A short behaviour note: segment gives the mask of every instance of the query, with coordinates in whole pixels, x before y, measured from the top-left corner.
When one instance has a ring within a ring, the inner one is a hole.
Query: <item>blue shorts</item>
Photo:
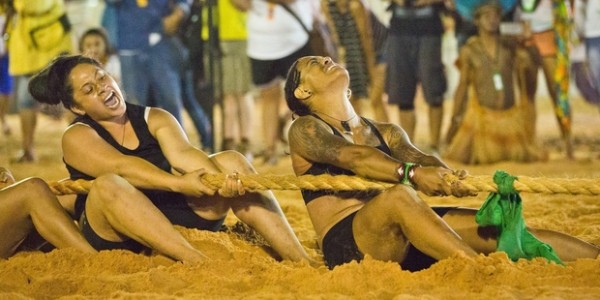
[[[322,251],[328,268],[332,269],[336,266],[344,264],[353,261],[360,261],[365,257],[359,250],[353,235],[352,224],[355,216],[357,212],[354,212],[336,224],[328,231],[323,239]],[[425,269],[431,266],[436,260],[425,254],[420,251],[411,244],[404,261],[400,264],[403,270],[414,271]],[[434,207],[433,209],[441,218],[450,210],[455,209],[455,207]]]
[[[414,103],[417,85],[420,83],[422,87],[425,100],[430,106],[437,107],[442,106],[447,85],[441,50],[442,37],[437,35],[425,36],[416,36],[392,35],[388,35],[387,45],[388,49],[386,53],[387,65],[386,91],[389,97],[389,103],[399,105],[400,109],[406,110],[410,110],[414,109]]]
[[[5,56],[0,57],[0,94],[3,95],[9,95],[12,93],[13,89],[13,79],[11,75],[9,74],[8,69],[9,64],[8,55],[3,55]]]

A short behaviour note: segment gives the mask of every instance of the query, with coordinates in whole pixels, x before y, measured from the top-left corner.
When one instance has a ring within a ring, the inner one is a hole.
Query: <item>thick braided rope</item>
[[[240,174],[239,178],[248,191],[271,190],[322,190],[326,189],[342,191],[348,190],[387,189],[395,184],[368,180],[357,176],[305,175],[299,177],[292,175],[260,175],[256,174],[246,175]],[[550,194],[596,195],[600,195],[600,179],[586,179],[544,178],[534,178],[521,175],[514,184],[517,191],[522,192]],[[86,194],[90,189],[92,182],[83,180],[72,181],[67,178],[59,181],[49,182],[50,187],[56,195],[70,194]],[[479,192],[496,192],[496,187],[491,176],[469,176],[461,181],[471,190]],[[202,177],[202,181],[208,186],[221,187],[225,179],[225,174],[207,174]],[[448,176],[444,179],[451,183],[459,179],[454,176]]]

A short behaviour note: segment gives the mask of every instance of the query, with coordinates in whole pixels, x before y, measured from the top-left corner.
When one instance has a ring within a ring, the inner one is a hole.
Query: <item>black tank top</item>
[[[163,153],[158,142],[150,132],[145,119],[145,112],[147,107],[126,103],[127,108],[126,113],[131,123],[135,133],[140,143],[136,149],[129,149],[122,146],[114,139],[106,129],[86,115],[77,117],[72,124],[81,123],[88,125],[92,128],[108,143],[120,152],[124,154],[138,157],[148,161],[159,168],[167,172],[171,172],[171,167]],[[93,177],[76,169],[65,162],[66,167],[72,180],[82,179],[87,180],[93,180]],[[75,213],[77,219],[83,211],[87,195],[78,195],[75,205]],[[149,191],[143,191],[146,193],[152,193]]]
[[[320,190],[313,191],[309,190],[301,190],[302,195],[306,205],[307,204],[316,198],[326,195],[334,195],[343,198],[351,198],[372,197],[381,191],[366,190],[346,191]],[[334,175],[356,175],[352,171],[329,164],[316,162],[303,174],[308,175],[320,175],[325,174]],[[376,148],[388,155],[391,155],[391,151],[387,144],[376,127],[367,119],[361,116],[361,118],[371,129],[375,136],[379,139],[380,143]],[[321,120],[329,126],[333,131],[334,135],[344,137],[337,129],[326,122],[316,115],[311,115]]]

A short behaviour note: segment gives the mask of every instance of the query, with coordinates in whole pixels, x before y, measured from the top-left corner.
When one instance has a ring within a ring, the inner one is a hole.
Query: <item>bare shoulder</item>
[[[296,119],[291,125],[289,132],[289,137],[290,143],[294,143],[298,142],[300,143],[322,138],[326,135],[330,135],[333,133],[331,129],[322,122],[311,116],[303,116]]]
[[[75,123],[70,125],[65,129],[65,130],[62,136],[62,138],[63,142],[71,140],[78,140],[83,139],[91,134],[97,134],[95,130],[90,126],[86,124],[82,123]]]
[[[328,134],[332,134],[333,132],[329,127],[322,122],[311,116],[302,116],[293,121],[289,132],[290,136],[290,140],[294,139],[295,140],[300,139],[305,136],[308,136],[314,139],[317,135],[325,133]]]
[[[159,121],[171,118],[174,118],[169,112],[161,108],[155,107],[147,107],[148,112],[148,120],[150,123],[150,120],[155,121]]]
[[[336,160],[340,148],[349,144],[344,138],[334,135],[332,129],[323,122],[311,116],[304,116],[295,120],[289,130],[289,144],[291,153],[302,157],[310,161],[327,162],[331,162]]]
[[[68,127],[63,134],[62,138],[62,142],[63,154],[66,155],[74,150],[79,151],[91,145],[108,144],[100,135],[96,130],[87,124],[81,123],[74,123]]]
[[[147,115],[147,121],[148,127],[151,132],[156,132],[157,130],[166,126],[178,125],[177,121],[173,115],[167,111],[161,108],[155,107],[148,107]]]

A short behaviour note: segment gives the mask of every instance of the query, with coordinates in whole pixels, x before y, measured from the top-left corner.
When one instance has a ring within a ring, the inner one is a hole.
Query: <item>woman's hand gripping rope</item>
[[[241,179],[239,177],[239,172],[234,172],[231,174],[226,174],[225,179],[222,185],[218,190],[218,194],[224,197],[235,197],[244,195],[246,191]]]

